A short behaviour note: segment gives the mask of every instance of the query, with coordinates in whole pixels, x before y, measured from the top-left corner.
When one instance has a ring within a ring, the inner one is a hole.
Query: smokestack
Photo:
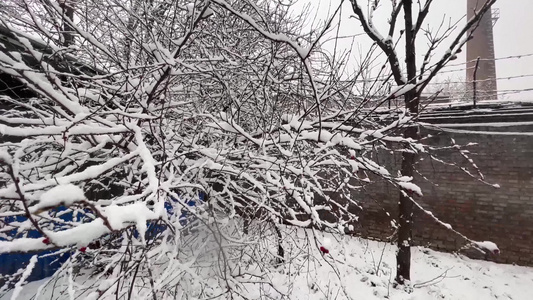
[[[473,88],[474,74],[476,81],[476,90],[477,100],[498,100],[497,87],[493,30],[494,23],[498,19],[493,16],[492,7],[481,19],[479,25],[473,33],[473,38],[467,42],[467,64],[466,77],[469,94],[473,97]],[[477,11],[486,2],[483,0],[468,0],[467,5],[467,19],[472,18]],[[480,58],[476,72],[476,59]]]

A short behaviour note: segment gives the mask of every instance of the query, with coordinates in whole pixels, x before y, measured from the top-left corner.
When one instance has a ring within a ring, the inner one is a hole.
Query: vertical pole
[[[74,44],[74,28],[68,23],[73,21],[74,13],[74,3],[70,0],[59,0],[59,5],[62,10],[63,23],[62,34],[64,39],[63,44],[64,47],[68,47]]]
[[[477,106],[477,72],[479,65],[480,58],[478,55],[476,62],[474,71],[473,76],[473,107],[476,108]]]

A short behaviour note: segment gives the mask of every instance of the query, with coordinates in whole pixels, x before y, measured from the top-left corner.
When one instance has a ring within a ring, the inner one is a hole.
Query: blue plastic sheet
[[[27,281],[37,281],[52,276],[70,256],[70,252],[64,252],[60,254],[45,256],[58,250],[48,250],[35,253],[9,253],[0,255],[0,274],[5,275],[10,275],[27,266],[32,256],[38,254],[39,258]],[[151,240],[157,238],[166,228],[167,226],[157,221],[148,222],[145,236],[146,240]],[[67,222],[75,220],[80,221],[84,214],[78,215],[75,218],[72,212],[65,213],[66,207],[59,207],[53,210],[57,217]],[[182,226],[185,226],[195,219],[191,216],[187,209],[182,209],[178,220]],[[180,200],[172,198],[164,204],[169,216],[174,214],[174,207],[180,207],[175,203]],[[8,217],[4,218],[4,222],[8,224],[14,222],[23,222],[28,219],[24,216],[17,216],[15,217]],[[193,207],[204,200],[205,195],[201,193],[198,200],[187,200],[183,202],[190,207]],[[30,230],[25,237],[32,238],[39,238],[43,236],[36,230]],[[17,237],[17,230],[14,229],[6,234],[12,237]],[[134,234],[138,239],[138,233],[135,229]],[[61,226],[58,226],[57,230],[61,230]],[[1,236],[0,240],[5,240]]]
[[[11,275],[15,273],[20,269],[25,268],[28,264],[32,256],[36,254],[40,256],[47,256],[38,259],[37,263],[32,271],[31,275],[28,277],[28,281],[33,281],[42,279],[53,275],[69,257],[69,253],[64,253],[53,255],[47,255],[58,251],[56,250],[48,250],[35,253],[14,253],[0,254],[0,274],[5,275]],[[66,209],[65,207],[60,207],[55,209],[55,212],[62,221],[73,221],[73,212],[63,213]],[[13,217],[7,217],[3,220],[8,224],[14,222],[23,222],[28,219],[24,216],[17,216]],[[43,238],[41,234],[36,230],[31,230],[25,233],[25,237],[30,238]],[[7,233],[8,236],[17,237],[17,230],[14,229]],[[1,236],[0,240],[5,240]]]

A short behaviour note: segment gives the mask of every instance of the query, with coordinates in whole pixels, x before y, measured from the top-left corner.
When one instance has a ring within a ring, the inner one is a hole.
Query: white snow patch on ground
[[[269,275],[277,289],[287,294],[283,296],[273,291],[269,293],[270,299],[313,300],[326,299],[405,300],[452,299],[470,300],[481,299],[485,300],[498,299],[526,300],[531,298],[530,288],[533,283],[533,268],[514,266],[474,260],[455,255],[437,252],[419,247],[413,247],[412,280],[410,288],[394,288],[392,284],[395,273],[395,246],[389,244],[345,236],[341,237],[318,232],[317,240],[328,244],[329,254],[322,256],[316,248],[311,249],[312,259],[308,260],[307,252],[296,257],[291,266]],[[38,288],[44,281],[29,283],[20,293],[18,299],[24,300],[29,299],[36,294]],[[68,299],[68,293],[61,294],[57,289],[51,298],[51,288],[45,288],[39,292],[41,299]],[[303,243],[306,238],[304,230],[292,230],[291,237]],[[246,286],[248,299],[262,299],[252,286]],[[285,245],[288,256],[297,252],[292,245]],[[10,299],[11,294],[7,293],[0,300]],[[80,290],[76,290],[76,296],[80,295]],[[296,274],[293,270],[299,270]]]

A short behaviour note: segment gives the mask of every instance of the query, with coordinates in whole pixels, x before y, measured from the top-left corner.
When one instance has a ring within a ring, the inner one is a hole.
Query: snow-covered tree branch
[[[93,273],[84,292],[89,299],[120,297],[128,299],[158,299],[185,294],[193,300],[230,295],[248,299],[245,287],[251,283],[271,292],[283,294],[264,273],[289,260],[294,253],[285,250],[290,237],[279,230],[289,225],[346,233],[357,218],[353,191],[362,189],[374,175],[401,189],[421,196],[422,192],[408,177],[393,175],[371,155],[376,146],[389,142],[414,152],[426,152],[426,147],[410,136],[401,136],[401,129],[413,125],[413,118],[406,109],[386,111],[376,118],[375,109],[353,94],[348,80],[340,80],[343,74],[334,55],[329,56],[319,48],[341,6],[322,27],[305,32],[305,14],[294,18],[283,1],[193,1],[169,0],[51,1],[8,0],[0,16],[0,25],[10,33],[9,49],[0,52],[0,70],[22,86],[0,96],[2,111],[0,118],[0,197],[0,253],[46,250],[74,253],[57,276],[76,277],[74,270],[81,267]],[[391,38],[381,38],[369,19],[364,19],[356,0],[351,2],[365,29],[388,55],[396,82],[405,84]],[[405,85],[379,97],[379,104],[412,91],[413,85]],[[396,20],[402,1],[394,8]],[[330,62],[325,67],[320,58]]]

